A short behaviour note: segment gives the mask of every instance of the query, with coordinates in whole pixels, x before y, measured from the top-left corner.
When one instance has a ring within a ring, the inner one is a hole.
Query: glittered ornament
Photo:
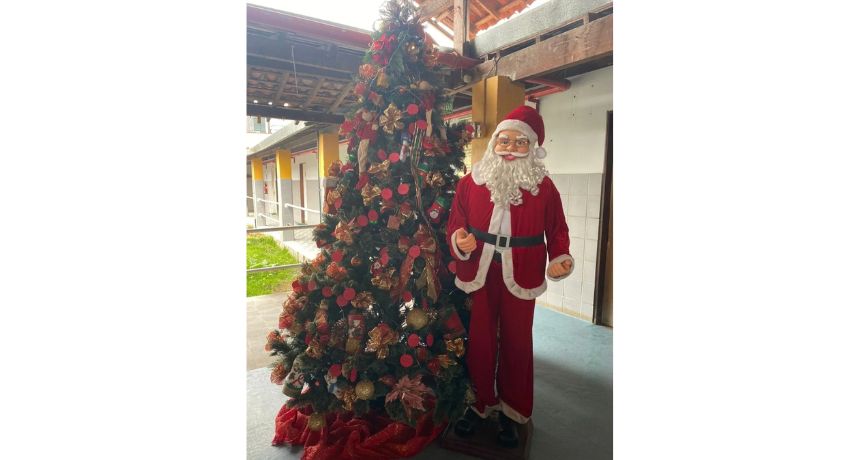
[[[405,368],[411,367],[414,363],[414,359],[411,355],[407,354],[405,354],[400,357],[400,364]]]
[[[320,431],[326,424],[325,416],[323,414],[315,413],[308,417],[307,427],[313,431]]]
[[[373,398],[375,392],[375,388],[373,382],[365,379],[358,382],[355,387],[355,392],[358,399],[369,400]]]
[[[429,320],[426,312],[419,308],[414,308],[408,313],[406,317],[406,321],[407,325],[416,330],[420,329],[426,326]]]
[[[389,105],[380,116],[379,121],[381,126],[386,133],[393,134],[396,129],[402,129],[404,126],[402,119],[403,114],[401,110],[396,107],[392,102]]]

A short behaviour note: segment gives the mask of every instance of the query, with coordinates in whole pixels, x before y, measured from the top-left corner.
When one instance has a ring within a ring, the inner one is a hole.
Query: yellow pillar
[[[472,165],[480,160],[498,123],[512,110],[525,103],[525,90],[523,85],[512,81],[508,76],[493,76],[479,82],[473,87],[472,104],[472,121],[481,124],[482,137],[473,139],[471,144],[472,154]]]
[[[277,149],[275,155],[278,192],[279,210],[279,220],[281,226],[290,226],[295,224],[293,208],[284,205],[293,203],[292,170],[292,158],[290,150],[286,149]],[[283,231],[282,238],[284,241],[292,239],[292,231]]]
[[[318,136],[318,150],[319,178],[321,180],[327,176],[328,169],[330,165],[339,159],[339,141],[337,132],[320,132]]]
[[[252,177],[254,181],[263,180],[263,167],[261,158],[255,158],[251,160],[252,172]]]

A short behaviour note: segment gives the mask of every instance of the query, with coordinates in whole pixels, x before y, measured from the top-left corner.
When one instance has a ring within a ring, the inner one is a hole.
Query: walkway
[[[545,308],[537,308],[535,312],[534,338],[535,405],[533,417],[535,429],[531,454],[532,459],[567,459],[608,460],[612,458],[612,329],[594,325]],[[274,432],[274,418],[286,399],[279,386],[272,384],[269,379],[269,370],[262,367],[273,361],[263,350],[266,332],[275,326],[285,293],[248,298],[248,306],[247,451],[249,460],[270,460],[300,459],[302,448],[272,447],[270,443]],[[414,459],[421,460],[465,460],[473,458],[444,450],[434,443]]]

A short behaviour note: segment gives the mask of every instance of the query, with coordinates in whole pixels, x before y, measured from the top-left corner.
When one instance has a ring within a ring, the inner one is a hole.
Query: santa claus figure
[[[477,401],[455,425],[455,431],[463,437],[473,434],[476,426],[494,410],[500,410],[498,443],[507,447],[518,446],[517,424],[525,424],[533,412],[533,370],[532,329],[535,299],[547,289],[547,279],[558,281],[568,276],[573,269],[573,259],[569,252],[569,236],[560,196],[541,160],[547,154],[543,148],[544,130],[542,118],[532,107],[521,106],[511,112],[497,127],[481,160],[473,166],[473,170],[459,181],[447,228],[453,254],[457,260],[455,284],[470,295],[472,301],[467,362]]]

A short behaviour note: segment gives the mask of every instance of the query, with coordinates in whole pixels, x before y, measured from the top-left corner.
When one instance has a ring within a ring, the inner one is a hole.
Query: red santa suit
[[[533,404],[533,371],[532,328],[535,299],[547,289],[546,277],[557,282],[570,274],[555,279],[544,273],[548,257],[551,264],[573,259],[569,252],[569,234],[559,193],[550,178],[545,176],[539,183],[537,196],[521,188],[522,204],[493,204],[491,194],[478,168],[462,178],[457,187],[446,232],[454,255],[457,260],[455,285],[469,294],[472,300],[467,362],[477,398],[472,409],[485,418],[491,409],[499,408],[514,421],[525,423],[531,415]],[[454,234],[460,227],[473,234],[477,231],[495,235],[494,244],[476,238],[477,247],[470,254],[463,254],[457,247]],[[535,132],[522,122],[500,123],[485,155],[495,155],[491,150],[498,132],[504,129],[515,129],[539,140]],[[508,237],[537,237],[538,243],[520,247],[509,247]],[[543,141],[541,121],[539,141]]]

